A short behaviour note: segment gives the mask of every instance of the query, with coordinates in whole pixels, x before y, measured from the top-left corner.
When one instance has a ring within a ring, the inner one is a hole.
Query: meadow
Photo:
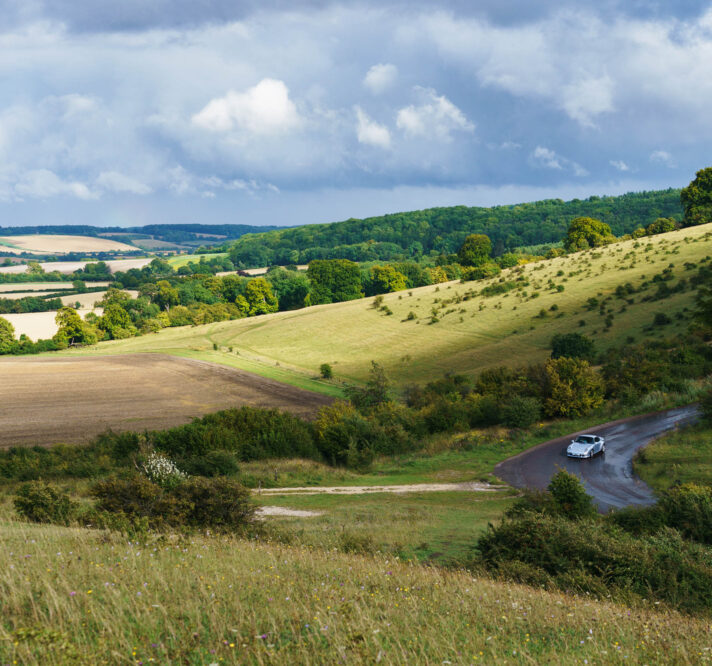
[[[94,347],[70,352],[79,355],[157,352],[202,359],[272,376],[277,372],[281,380],[296,384],[318,374],[321,363],[331,363],[337,381],[360,382],[366,378],[372,360],[379,362],[398,385],[426,381],[452,371],[470,373],[495,365],[518,365],[543,361],[549,356],[551,339],[554,334],[576,331],[595,339],[598,352],[633,340],[656,339],[682,332],[688,327],[694,292],[686,288],[660,297],[657,292],[660,282],[674,284],[694,275],[694,266],[711,253],[712,225],[703,225],[656,236],[619,242],[604,247],[505,270],[499,278],[466,283],[450,282],[385,295],[378,306],[369,298],[199,326],[165,329],[154,335],[102,343]],[[658,312],[667,315],[664,325],[652,325]],[[631,285],[619,294],[616,288]]]
[[[475,572],[443,570],[412,565],[390,555],[352,555],[273,543],[267,538],[247,541],[229,537],[177,537],[140,543],[99,531],[26,525],[5,519],[1,525],[4,547],[0,555],[0,595],[3,619],[0,625],[0,659],[5,663],[82,664],[117,663],[207,664],[228,663],[274,664],[377,663],[389,664],[416,663],[698,664],[710,661],[709,620],[686,616],[646,602],[626,606],[490,580]]]

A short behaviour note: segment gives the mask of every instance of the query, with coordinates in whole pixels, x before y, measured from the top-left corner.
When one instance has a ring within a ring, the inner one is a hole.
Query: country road
[[[581,477],[587,492],[593,497],[601,512],[630,505],[654,505],[656,498],[651,488],[633,474],[632,461],[636,451],[669,430],[693,423],[699,417],[696,405],[616,421],[581,431],[603,435],[606,439],[606,453],[591,459],[582,460],[566,458],[566,446],[579,432],[541,444],[497,465],[494,472],[499,478],[516,487],[545,489],[558,466]]]

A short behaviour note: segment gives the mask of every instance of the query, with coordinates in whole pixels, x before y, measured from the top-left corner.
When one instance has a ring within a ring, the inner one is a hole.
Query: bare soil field
[[[22,252],[28,252],[44,254],[63,254],[71,252],[110,252],[115,251],[120,252],[135,251],[137,247],[105,238],[68,235],[53,235],[37,234],[35,235],[24,235],[0,237],[0,243],[6,251],[16,254]],[[4,247],[5,243],[15,247]]]
[[[243,371],[202,362],[156,354],[137,354],[119,356],[91,358],[4,357],[0,362],[0,446],[28,445],[46,445],[59,442],[83,443],[109,428],[118,431],[166,428],[188,422],[194,417],[223,409],[245,405],[282,409],[307,418],[313,417],[321,406],[331,403],[328,397],[293,387]]]
[[[128,270],[132,268],[141,268],[147,265],[152,261],[154,257],[147,257],[138,259],[126,259],[108,260],[105,262],[110,268],[112,272]],[[40,263],[41,267],[47,272],[57,271],[63,274],[70,274],[86,265],[87,261],[61,262],[44,262]],[[18,264],[11,266],[0,266],[0,273],[25,273],[28,267],[24,264]]]

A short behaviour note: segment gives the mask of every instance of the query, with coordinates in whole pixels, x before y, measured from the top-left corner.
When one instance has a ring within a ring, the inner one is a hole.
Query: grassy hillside
[[[552,335],[575,330],[595,338],[599,350],[633,339],[657,338],[685,330],[694,292],[688,289],[655,300],[661,282],[652,280],[668,269],[668,287],[694,274],[694,265],[711,253],[712,224],[645,238],[617,243],[610,246],[503,271],[501,278],[467,283],[448,283],[385,295],[383,303],[393,314],[374,308],[372,298],[195,327],[167,329],[157,334],[100,344],[73,354],[107,354],[149,351],[189,356],[240,367],[285,381],[322,390],[326,384],[313,382],[321,363],[331,363],[338,380],[361,381],[366,377],[372,359],[382,364],[397,383],[424,382],[449,371],[472,372],[498,364],[519,365],[548,358]],[[672,321],[664,325],[652,326],[656,313],[664,313]],[[481,294],[484,288],[504,289],[514,286],[509,292],[486,296]],[[616,295],[616,288],[629,282],[636,293]]]
[[[674,217],[679,220],[682,214],[679,190],[670,189],[662,191],[631,193],[619,196],[591,197],[585,200],[576,199],[566,202],[556,199],[487,208],[458,206],[398,213],[363,219],[352,219],[337,223],[310,225],[243,236],[233,244],[231,259],[244,268],[277,264],[306,263],[312,259],[343,258],[361,261],[399,259],[424,255],[456,252],[468,234],[483,233],[491,237],[496,254],[519,247],[558,242],[562,240],[572,219],[581,216],[595,217],[610,225],[614,233],[619,236],[649,224],[659,217]]]
[[[487,580],[467,572],[450,572],[405,564],[386,556],[364,557],[226,538],[198,537],[140,543],[95,531],[25,525],[5,519],[1,524],[0,587],[3,612],[0,627],[0,659],[3,663],[44,664],[151,663],[176,664],[249,663],[259,664],[402,663],[561,663],[692,664],[709,659],[709,620],[686,617],[657,606],[632,608]]]

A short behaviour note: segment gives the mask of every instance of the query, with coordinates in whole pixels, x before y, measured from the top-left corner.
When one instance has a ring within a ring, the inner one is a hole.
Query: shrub
[[[578,519],[595,516],[596,512],[592,499],[585,491],[579,478],[561,468],[552,478],[547,489],[551,496],[558,513],[570,519]]]
[[[559,358],[563,357],[584,359],[589,361],[593,360],[594,354],[594,342],[586,336],[578,333],[569,333],[567,334],[557,334],[552,337],[551,344],[552,351],[551,358]]]
[[[660,312],[662,313],[656,313],[653,320],[653,326],[664,326],[673,323],[671,319],[667,314]]]
[[[239,470],[239,466],[233,453],[228,451],[216,450],[207,452],[204,456],[198,456],[187,459],[182,463],[187,473],[194,476],[212,477],[221,476],[231,476],[237,474]]]
[[[683,541],[678,533],[672,530],[665,530],[654,536],[640,539],[602,521],[570,521],[564,517],[528,512],[518,517],[504,520],[496,527],[491,525],[477,543],[479,558],[475,563],[506,576],[511,563],[516,563],[515,571],[525,571],[532,579],[549,580],[561,589],[604,596],[619,593],[624,596],[631,592],[645,598],[663,601],[686,611],[709,611],[712,606],[712,568],[709,563],[709,553],[704,547]]]
[[[541,404],[539,400],[533,397],[513,396],[502,408],[501,418],[503,423],[510,427],[525,428],[533,424],[540,418],[541,412]]]
[[[704,544],[712,544],[712,488],[694,484],[686,484],[681,486],[670,489],[661,497],[660,506],[666,525],[676,529],[685,537]]]
[[[210,479],[198,477],[194,477],[176,487],[174,491],[181,505],[188,507],[183,519],[190,526],[197,528],[209,527],[213,529],[230,530],[236,530],[250,523],[254,517],[255,508],[251,501],[249,490],[237,482],[223,477]]]
[[[323,379],[329,379],[333,378],[333,370],[331,365],[327,363],[323,363],[320,367],[320,374]]]
[[[69,524],[77,514],[77,506],[65,492],[60,491],[41,481],[35,481],[21,485],[13,501],[15,509],[20,516],[32,522],[42,523]]]
[[[97,501],[96,507],[98,511],[104,511],[114,514],[124,513],[128,516],[145,517],[152,528],[159,528],[165,525],[178,525],[183,522],[182,518],[188,510],[188,506],[181,506],[179,501],[166,490],[143,475],[135,474],[127,478],[114,477],[97,482],[91,489],[91,494]]]
[[[195,528],[236,529],[251,522],[255,510],[251,503],[249,491],[237,482],[223,477],[213,478],[193,477],[171,488],[163,488],[139,474],[123,479],[116,477],[96,483],[91,492],[97,500],[97,510],[113,514],[123,514],[131,518],[145,518],[151,527],[157,529],[182,526]]]

